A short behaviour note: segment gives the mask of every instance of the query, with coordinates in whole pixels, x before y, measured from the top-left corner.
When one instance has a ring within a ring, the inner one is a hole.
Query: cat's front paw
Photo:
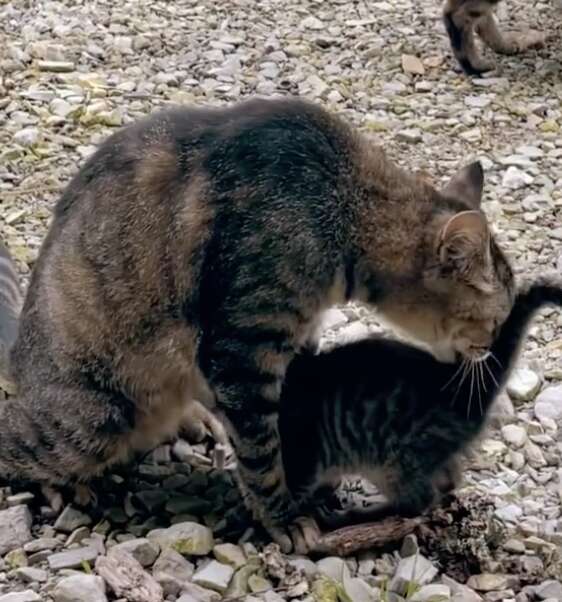
[[[305,555],[314,550],[320,540],[322,533],[315,519],[307,516],[302,516],[294,519],[285,527],[277,525],[264,525],[273,541],[279,545],[283,553],[288,553],[293,552],[298,554]]]

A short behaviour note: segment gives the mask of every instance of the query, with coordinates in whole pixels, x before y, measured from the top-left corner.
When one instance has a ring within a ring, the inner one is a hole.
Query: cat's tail
[[[19,316],[23,303],[23,297],[17,275],[12,258],[4,244],[0,240],[0,389],[4,389],[9,393],[15,393],[15,385],[10,371],[9,352],[16,338],[18,330]]]
[[[536,312],[542,308],[550,305],[562,307],[562,276],[558,274],[551,274],[542,276],[519,285],[511,312],[501,327],[499,334],[490,348],[492,361],[487,364],[503,382],[508,374],[510,368],[517,357],[520,347],[524,341],[524,337],[528,324]]]

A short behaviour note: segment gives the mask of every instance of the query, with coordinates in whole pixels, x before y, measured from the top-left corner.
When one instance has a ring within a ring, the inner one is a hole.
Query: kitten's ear
[[[481,204],[483,191],[484,178],[484,174],[481,162],[477,161],[466,166],[457,172],[442,191],[442,195],[465,202],[474,209],[479,209]]]
[[[459,212],[451,217],[440,230],[437,245],[439,260],[442,266],[448,270],[456,272],[458,276],[470,280],[472,284],[479,286],[485,283],[478,282],[485,273],[491,260],[490,251],[490,231],[484,214],[479,211],[471,211]]]

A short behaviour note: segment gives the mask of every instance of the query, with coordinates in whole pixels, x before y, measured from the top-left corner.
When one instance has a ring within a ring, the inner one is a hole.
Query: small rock
[[[405,73],[419,75],[425,75],[425,70],[423,64],[419,58],[413,55],[403,54],[401,58],[402,68]]]
[[[302,20],[301,24],[303,28],[308,29],[315,30],[319,31],[325,29],[325,24],[319,19],[311,15]]]
[[[541,384],[539,376],[533,371],[525,368],[521,368],[513,371],[507,383],[506,388],[508,393],[513,400],[520,401],[530,401],[535,397],[540,389]]]
[[[153,575],[163,588],[165,596],[172,596],[176,595],[183,590],[185,583],[189,582],[195,570],[194,565],[173,549],[169,548],[164,550],[154,564],[152,570]]]
[[[472,575],[467,582],[467,586],[477,591],[486,592],[502,590],[506,589],[508,586],[508,580],[505,575],[497,574],[484,573],[477,575]]]
[[[257,574],[252,574],[248,579],[248,587],[252,593],[260,593],[265,592],[273,588],[271,582]]]
[[[538,396],[535,403],[534,410],[535,414],[539,419],[543,417],[552,419],[556,421],[562,419],[562,384],[551,386],[544,389]]]
[[[213,552],[218,561],[232,566],[236,569],[246,564],[247,560],[243,551],[239,546],[229,543],[214,545]]]
[[[514,504],[509,504],[501,508],[496,509],[494,514],[498,518],[503,521],[516,523],[523,513],[522,509],[518,505]]]
[[[322,574],[338,582],[344,582],[346,578],[350,578],[349,568],[343,559],[335,556],[333,557],[327,557],[322,559],[317,562],[318,571]]]
[[[35,496],[29,492],[24,492],[9,496],[5,499],[8,505],[10,507],[21,505],[28,505],[33,501]],[[6,217],[4,221],[10,225],[18,222],[19,218],[13,214]],[[28,212],[22,211],[24,212],[17,212],[21,215],[23,213],[22,217],[26,216]],[[12,219],[11,223],[9,220],[10,216]]]
[[[214,540],[212,532],[209,528],[194,522],[182,522],[174,525],[166,529],[159,529],[149,532],[147,535],[148,540],[154,542],[159,545],[161,549],[172,548],[181,554],[186,555],[205,556],[211,552],[214,544]]]
[[[546,460],[540,447],[531,441],[527,441],[524,447],[524,451],[525,455],[530,466],[534,468],[540,468],[546,466],[547,464]]]
[[[417,143],[422,141],[422,137],[421,132],[418,128],[406,128],[408,129],[403,129],[397,132],[396,137],[399,140],[406,142],[413,143]]]
[[[503,549],[509,552],[519,554],[525,554],[525,544],[521,541],[513,538],[506,541],[503,545]]]
[[[408,584],[412,581],[421,586],[430,583],[438,573],[437,569],[430,561],[420,554],[401,559],[396,569],[394,576],[391,581],[389,587],[390,591],[403,595],[407,590]]]
[[[24,590],[26,591],[10,593],[4,595],[0,595],[0,602],[42,602],[42,598],[35,592],[31,590]]]
[[[53,72],[60,73],[71,72],[75,70],[75,63],[68,61],[46,61],[38,61],[37,65],[40,71]]]
[[[71,533],[80,527],[89,525],[93,522],[89,516],[70,506],[66,506],[65,508],[56,521],[54,525],[55,529],[64,533]]]
[[[410,597],[408,599],[409,602],[433,602],[437,600],[444,601],[451,599],[451,590],[449,586],[442,584],[429,584],[422,587]]]
[[[105,590],[105,584],[102,578],[92,575],[73,575],[60,580],[53,591],[54,602],[107,602]]]
[[[514,166],[510,166],[506,171],[502,179],[502,186],[513,190],[522,188],[529,185],[533,183],[534,179],[533,177],[520,169]]]
[[[550,599],[555,600],[562,601],[562,585],[560,582],[553,580],[547,580],[540,585],[535,588],[535,593],[537,597],[541,600],[546,600]]]
[[[502,435],[505,441],[512,446],[516,448],[522,447],[527,440],[527,435],[526,431],[522,426],[516,425],[507,425],[502,428]]]
[[[217,602],[221,599],[221,595],[214,591],[199,586],[194,583],[187,583],[183,590],[183,595],[175,602]]]
[[[417,538],[415,534],[408,534],[404,539],[400,551],[400,557],[405,558],[414,555],[418,553],[419,549]]]
[[[362,579],[358,578],[347,579],[344,585],[344,589],[346,593],[353,602],[373,602],[379,599],[377,591]]]
[[[20,130],[14,134],[13,139],[16,143],[22,146],[29,147],[36,145],[40,139],[40,132],[37,128],[31,127],[27,127]]]
[[[192,579],[193,583],[201,586],[221,593],[225,592],[234,573],[234,569],[229,565],[224,564],[214,560],[208,564],[194,574]]]
[[[3,555],[10,551],[22,546],[32,540],[31,528],[32,522],[32,517],[28,507],[24,505],[20,505],[1,511],[0,512],[0,555]]]
[[[17,578],[26,583],[39,582],[43,582],[47,581],[48,577],[47,571],[38,568],[30,567],[21,567],[14,572]]]
[[[56,570],[77,568],[81,568],[84,563],[90,563],[96,560],[99,554],[99,550],[93,546],[87,546],[50,555],[47,559],[49,566],[52,570]]]
[[[158,557],[159,551],[158,545],[144,538],[137,538],[115,545],[112,549],[119,551],[125,551],[132,555],[144,568],[152,565]]]
[[[63,118],[67,117],[73,110],[73,106],[63,99],[55,98],[50,102],[49,109],[52,114]]]

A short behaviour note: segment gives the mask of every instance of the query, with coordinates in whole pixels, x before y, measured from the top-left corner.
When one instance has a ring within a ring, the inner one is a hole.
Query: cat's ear
[[[450,218],[441,229],[438,236],[438,251],[439,261],[443,269],[449,272],[453,272],[462,279],[469,280],[472,285],[486,289],[486,276],[491,261],[490,246],[490,231],[484,214],[479,211],[470,210],[457,213]]]
[[[474,209],[479,209],[481,204],[483,191],[484,179],[484,174],[482,166],[480,162],[476,161],[464,167],[456,173],[442,191],[443,196],[457,199],[468,204],[468,206]]]

